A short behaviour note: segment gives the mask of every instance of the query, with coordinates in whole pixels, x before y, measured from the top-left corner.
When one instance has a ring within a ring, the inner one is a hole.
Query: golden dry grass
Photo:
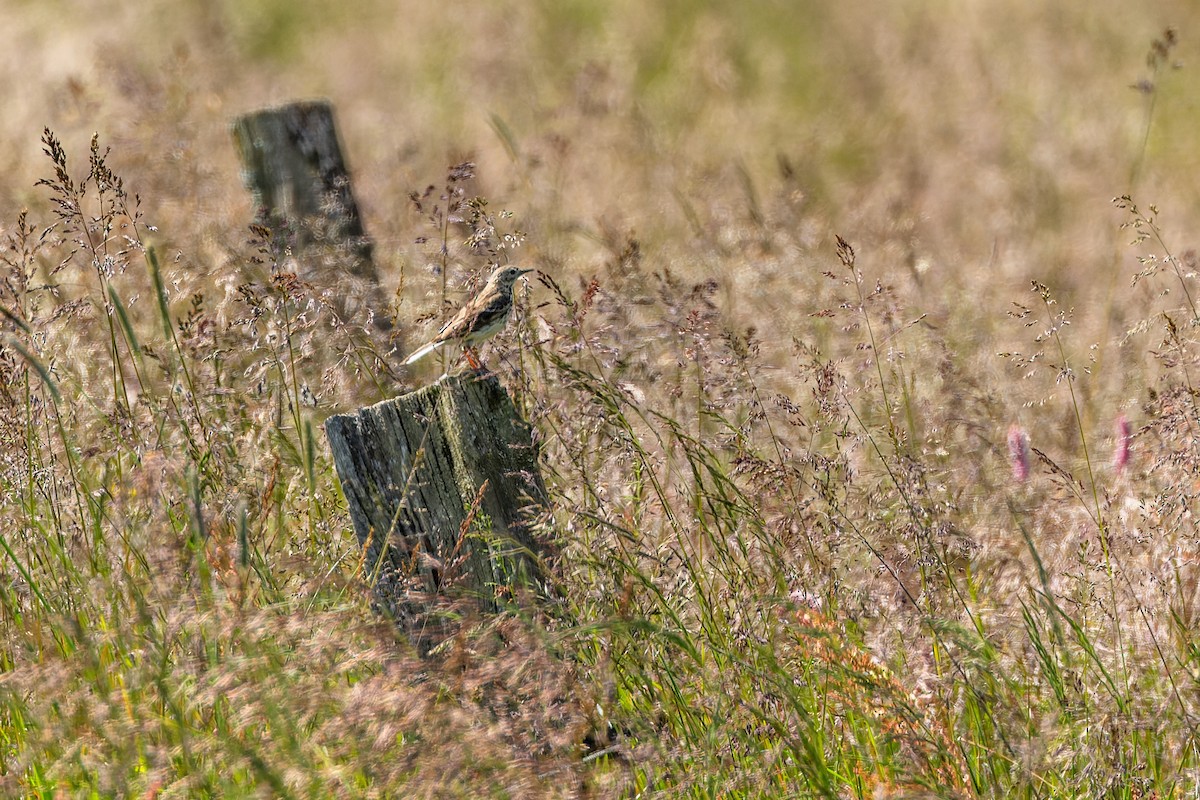
[[[884,4],[676,2],[321,3],[256,0],[238,3],[8,3],[0,77],[10,89],[0,130],[0,230],[4,235],[3,419],[0,423],[0,784],[9,795],[293,796],[1192,796],[1196,784],[1197,412],[1194,230],[1199,229],[1196,50],[1200,11],[1188,3],[897,2]],[[322,418],[416,386],[381,333],[332,324],[319,287],[277,280],[260,258],[228,128],[237,113],[314,95],[331,99],[399,332],[416,341],[440,309],[443,234],[454,291],[487,264],[465,246],[466,225],[440,229],[408,200],[465,159],[477,165],[465,187],[520,244],[504,255],[542,270],[492,360],[543,436],[565,608],[484,618],[466,607],[457,637],[424,660],[369,611],[354,540],[319,429]],[[44,126],[60,138],[75,182],[88,172],[88,143],[99,133],[98,162],[123,178],[129,209],[91,184],[80,216],[54,209],[54,166],[41,151]],[[1015,424],[1034,447],[1028,480],[1013,479],[1006,436]],[[1135,432],[1130,463],[1111,463],[1121,416]],[[172,336],[166,335],[146,246],[157,253]],[[1169,24],[1179,37],[1148,61]]]

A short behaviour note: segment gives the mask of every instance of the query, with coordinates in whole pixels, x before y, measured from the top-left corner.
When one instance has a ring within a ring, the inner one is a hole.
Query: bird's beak
[[[527,268],[525,269],[519,269],[518,276],[523,275],[527,273],[537,271],[533,268]]]

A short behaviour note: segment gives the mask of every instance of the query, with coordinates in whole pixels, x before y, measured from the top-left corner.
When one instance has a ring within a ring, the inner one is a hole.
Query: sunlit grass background
[[[1196,230],[1200,230],[1200,10],[1190,3],[890,2],[276,2],[6,3],[0,79],[7,88],[0,126],[0,275],[0,788],[8,796],[463,796],[1192,797],[1199,785],[1196,722],[1200,707],[1199,598]],[[475,163],[462,198],[479,197],[507,245],[492,256],[538,267],[545,277],[522,286],[518,318],[487,357],[538,430],[554,507],[543,529],[565,600],[552,610],[524,606],[486,617],[463,604],[454,637],[426,658],[370,609],[357,546],[320,429],[324,417],[405,392],[437,374],[396,366],[442,312],[442,265],[455,300],[489,259],[465,245],[470,226],[431,222],[453,164]],[[314,96],[332,100],[396,335],[330,311],[336,287],[280,279],[297,265],[263,258],[228,127],[237,114]],[[408,197],[435,186],[422,211]],[[1119,421],[1133,432],[1125,461]]]

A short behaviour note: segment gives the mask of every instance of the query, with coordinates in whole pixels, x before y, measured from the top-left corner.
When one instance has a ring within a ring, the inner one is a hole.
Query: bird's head
[[[532,269],[513,266],[501,266],[496,269],[489,278],[489,283],[501,288],[510,288],[521,275],[534,271]]]

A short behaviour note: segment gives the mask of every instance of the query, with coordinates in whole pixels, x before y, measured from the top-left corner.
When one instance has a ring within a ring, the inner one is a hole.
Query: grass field
[[[807,797],[1182,798],[1200,795],[1200,244],[1200,7],[1178,0],[1159,3],[901,0],[879,3],[522,0],[328,4],[315,0],[6,2],[0,161],[0,795],[42,797]],[[521,603],[495,616],[458,602],[449,640],[427,657],[372,611],[361,558],[320,425],[326,417],[405,392],[436,377],[438,364],[398,365],[493,260],[535,266],[542,275],[519,285],[517,318],[484,354],[538,432],[553,508],[542,531],[564,599],[552,609]],[[382,278],[395,333],[332,313],[338,285],[299,281],[257,241],[228,126],[238,113],[311,96],[331,99]]]

